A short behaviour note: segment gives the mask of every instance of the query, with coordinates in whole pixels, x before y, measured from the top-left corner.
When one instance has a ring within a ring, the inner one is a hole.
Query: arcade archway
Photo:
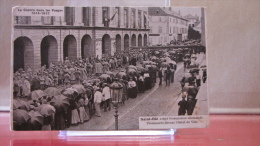
[[[124,37],[124,51],[127,52],[129,51],[129,35],[127,33]]]
[[[84,35],[81,42],[81,56],[84,60],[86,57],[89,57],[94,54],[93,46],[92,41],[92,37],[91,39],[90,35]]]
[[[142,35],[140,33],[138,36],[138,46],[142,46]]]
[[[117,53],[121,52],[121,37],[118,33],[118,35],[116,35],[116,51]]]
[[[109,35],[107,34],[105,34],[102,38],[102,54],[111,55],[111,39]]]
[[[49,68],[49,64],[52,63],[56,64],[58,61],[58,50],[57,39],[56,41],[55,37],[49,35],[49,36],[44,37],[41,42],[41,66],[46,65],[47,68]]]
[[[136,46],[136,35],[134,33],[132,36],[131,42],[131,46]]]
[[[147,34],[144,34],[144,46],[147,46]]]
[[[14,42],[14,46],[13,63],[13,70],[15,73],[18,69],[22,68],[23,69],[27,68],[27,66],[31,66],[29,67],[34,68],[34,55],[33,44],[31,40],[27,37],[18,37]]]
[[[77,58],[77,44],[76,39],[73,35],[69,35],[65,37],[63,44],[63,59],[65,60],[66,57],[68,57],[68,59],[72,60]]]

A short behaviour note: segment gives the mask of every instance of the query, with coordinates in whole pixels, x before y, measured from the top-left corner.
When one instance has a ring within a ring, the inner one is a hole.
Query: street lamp
[[[118,130],[118,104],[122,102],[122,100],[123,86],[120,82],[119,84],[117,77],[115,80],[114,78],[114,82],[110,85],[110,92],[112,100],[112,103],[115,108],[115,129]]]

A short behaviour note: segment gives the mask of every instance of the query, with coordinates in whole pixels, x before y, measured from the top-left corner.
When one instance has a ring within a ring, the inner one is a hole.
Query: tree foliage
[[[194,30],[193,27],[189,26],[188,31],[188,39],[195,39],[193,40],[201,39],[201,35],[199,31]]]

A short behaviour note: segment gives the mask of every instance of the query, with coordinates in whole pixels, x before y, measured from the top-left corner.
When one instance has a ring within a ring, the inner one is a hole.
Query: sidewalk
[[[209,113],[208,101],[207,92],[207,83],[208,82],[204,83],[202,81],[200,89],[196,97],[197,101],[197,102],[194,109],[193,114],[194,115],[208,115]],[[206,65],[206,59],[205,59],[201,62],[200,66],[205,65]],[[202,78],[202,71],[200,71],[200,74]]]
[[[194,109],[193,114],[194,115],[207,115],[209,110],[208,111],[208,106],[207,89],[207,84],[202,82],[201,85],[200,89],[196,97],[197,101],[197,102]],[[178,111],[179,107],[178,102],[182,100],[182,95],[180,94],[178,98],[174,101],[174,103],[172,107],[167,114],[167,116],[178,116]],[[204,54],[199,54],[197,61],[200,65],[198,66],[206,65],[206,59]],[[202,71],[200,71],[200,74],[202,78]]]
[[[203,86],[201,86],[196,98],[197,98],[197,102],[194,109],[193,114],[194,115],[208,115],[209,113],[208,103],[207,90],[207,83],[203,83],[205,84],[202,83],[202,85]]]

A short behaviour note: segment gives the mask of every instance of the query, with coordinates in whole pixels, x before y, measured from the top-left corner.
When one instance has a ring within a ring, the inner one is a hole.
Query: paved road
[[[158,86],[158,82],[152,89],[147,91],[143,93],[139,93],[136,99],[130,99],[126,101],[125,105],[120,105],[119,110],[119,130],[130,129],[139,129],[139,122],[138,120],[140,116],[157,116],[174,115],[178,114],[176,110],[173,110],[173,105],[175,109],[179,107],[175,107],[181,93],[180,81],[183,76],[185,72],[183,68],[183,63],[177,63],[177,70],[175,74],[175,82],[168,86],[166,86],[164,82],[162,86]],[[76,126],[72,126],[67,129],[68,130],[113,130],[115,129],[114,108],[113,110],[106,112],[102,112],[102,117],[94,117],[87,122]]]

